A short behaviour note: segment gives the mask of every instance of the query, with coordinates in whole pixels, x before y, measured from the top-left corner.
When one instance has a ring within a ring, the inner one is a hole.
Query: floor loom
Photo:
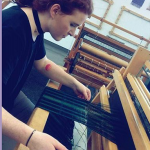
[[[123,74],[124,78],[128,72],[132,72],[134,67],[133,64],[136,66],[137,64],[137,60],[136,62],[134,58],[135,65],[134,63],[132,63],[132,67],[128,69],[124,72],[125,68],[121,68],[129,66],[128,64],[129,60],[129,56],[128,55],[124,60],[122,55],[120,59],[118,53],[119,52],[117,49],[117,53],[113,52],[114,56],[110,55],[112,54],[112,50],[108,52],[98,51],[99,45],[95,44],[97,48],[96,48],[86,43],[83,42],[87,39],[79,39],[85,35],[92,36],[89,33],[89,29],[83,27],[82,25],[82,30],[80,31],[72,49],[69,55],[66,59],[65,66],[66,67],[68,72],[73,72],[72,75],[78,79],[78,80],[87,85],[89,85],[98,89],[103,85],[107,86],[107,90],[113,91],[117,88],[116,87],[114,83],[113,76],[112,72],[116,69],[121,71],[120,72]],[[39,109],[41,108],[36,108],[33,113],[28,123],[31,126],[40,131],[42,131],[44,127],[44,125],[49,114],[49,112]],[[106,39],[109,43],[118,45],[118,42],[111,39],[107,37],[103,37],[102,35],[98,34],[95,36],[99,37],[104,39],[106,44]],[[90,136],[88,144],[89,146],[92,140],[93,141],[92,143],[96,140],[93,140],[96,136],[99,137],[101,136],[95,133],[93,131]],[[122,53],[126,53],[131,55],[132,58],[132,56],[134,52],[135,51],[129,48],[128,47],[128,51]],[[98,102],[100,97],[100,93],[99,92],[93,101]],[[119,47],[121,47],[121,50],[127,48],[125,45],[119,43]],[[15,150],[20,149],[20,150],[26,148],[22,145],[18,145],[20,146]],[[42,118],[39,120],[43,120],[44,123],[40,122],[38,122],[39,118]],[[49,83],[49,85],[56,87],[53,83]],[[106,46],[102,49],[106,51],[107,47]],[[143,57],[145,60],[147,56],[144,55]],[[135,75],[138,73],[134,71],[133,74]],[[89,77],[85,77],[85,75],[90,75]],[[142,75],[146,76],[143,72]],[[94,145],[96,144],[92,144],[92,147]],[[142,66],[143,62],[142,63],[140,62]],[[87,80],[84,79],[86,78]],[[35,119],[38,118],[37,120]]]
[[[149,52],[146,51],[144,55],[145,50],[141,48],[140,47],[137,54],[136,52],[136,57],[134,57],[131,61],[129,65],[127,61],[126,61],[114,56],[110,55],[109,54],[102,51],[100,51],[94,47],[83,42],[84,40],[80,39],[78,42],[77,46],[72,48],[72,51],[66,60],[66,65],[68,69],[68,72],[72,73],[73,76],[84,84],[92,86],[98,89],[99,88],[103,85],[107,86],[108,90],[113,91],[115,91],[116,87],[115,83],[113,79],[113,75],[111,74],[115,69],[120,70],[120,71],[124,78],[126,78],[128,72],[129,73],[133,73],[131,74],[136,75],[140,76],[141,72],[144,77],[146,77],[146,75],[141,69],[144,62],[148,66],[150,58],[149,56]],[[100,139],[100,135],[94,132],[92,132],[90,138],[89,136],[88,145],[88,149],[91,150],[100,149],[100,147],[104,144],[99,144],[97,143],[102,143]],[[116,149],[118,148],[114,144],[110,144],[111,146],[102,138],[104,142],[102,142],[107,144],[103,147],[106,147],[103,149]],[[102,97],[102,93],[100,92],[93,101],[98,103]],[[142,79],[138,79],[142,87],[147,94],[148,95],[148,91],[141,80]],[[128,65],[129,66],[126,70],[125,72],[125,69]],[[108,104],[108,100],[104,103]],[[144,61],[141,59],[144,58]],[[134,69],[138,67],[138,69]],[[102,90],[105,91],[107,89]],[[91,146],[91,142],[93,143]],[[100,57],[95,57],[98,56]],[[73,62],[72,60],[73,57]],[[139,70],[140,67],[140,72]],[[108,74],[109,71],[109,76]],[[98,144],[93,144],[96,143]]]
[[[113,79],[111,82],[112,85],[113,83],[118,91],[122,105],[124,110],[133,140],[135,146],[137,150],[148,150],[150,147],[150,142],[145,131],[137,112],[135,108],[128,90],[124,81],[127,78],[131,85],[133,90],[129,91],[135,95],[136,95],[147,118],[148,122],[150,122],[149,112],[150,110],[149,106],[150,100],[150,94],[140,78],[139,77],[141,74],[141,69],[144,65],[149,69],[150,52],[140,47],[137,51],[122,75],[120,73],[116,68],[113,74]],[[110,150],[114,150],[118,149],[116,145],[108,140],[102,137],[98,134],[94,132],[92,132],[89,138],[88,143],[88,150],[92,149],[93,150],[103,150],[107,149]],[[36,129],[40,131],[42,131],[44,127],[44,125],[48,116],[49,112],[46,111],[39,108],[36,108],[33,113],[28,123],[31,126]],[[104,85],[100,88],[100,92],[97,95],[93,100],[94,103],[94,101],[98,102],[98,100],[105,104],[109,105],[108,96],[108,89],[109,88]],[[21,150],[22,150],[29,149],[24,146],[20,144],[16,149]],[[53,88],[57,88],[57,86],[53,83],[49,83]],[[139,60],[140,61],[135,61],[135,60]],[[139,76],[134,76],[137,75]]]

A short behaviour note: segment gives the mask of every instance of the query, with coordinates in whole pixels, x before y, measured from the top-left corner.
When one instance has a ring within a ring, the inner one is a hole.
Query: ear
[[[59,4],[55,4],[51,6],[50,11],[50,15],[53,19],[58,13],[59,12],[61,12],[61,8]]]

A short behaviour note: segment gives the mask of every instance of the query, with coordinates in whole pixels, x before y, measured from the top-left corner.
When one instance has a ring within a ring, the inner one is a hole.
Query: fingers
[[[91,98],[91,92],[88,88],[87,90],[87,96],[88,96],[87,100],[89,101]]]
[[[85,99],[89,101],[91,98],[91,93],[89,89],[87,87],[86,90],[84,94],[85,98]]]

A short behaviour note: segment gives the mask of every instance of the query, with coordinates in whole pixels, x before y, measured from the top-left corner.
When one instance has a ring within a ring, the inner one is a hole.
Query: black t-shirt
[[[11,110],[13,106],[14,100],[20,91],[30,72],[33,65],[34,60],[38,60],[43,58],[45,55],[45,51],[43,43],[43,35],[38,35],[35,42],[33,41],[29,21],[25,13],[17,6],[13,6],[13,7],[6,9],[2,11],[2,105],[5,109],[9,111]]]

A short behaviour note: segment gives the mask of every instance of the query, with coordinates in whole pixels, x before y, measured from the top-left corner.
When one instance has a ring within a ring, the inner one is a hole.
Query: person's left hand
[[[88,88],[78,81],[76,81],[75,85],[73,87],[74,92],[78,95],[78,97],[83,99],[90,100],[91,98],[91,92]]]

